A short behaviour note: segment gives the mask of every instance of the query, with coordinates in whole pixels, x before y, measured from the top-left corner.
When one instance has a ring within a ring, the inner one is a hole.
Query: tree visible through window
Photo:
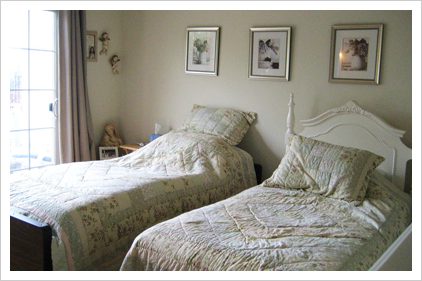
[[[14,30],[9,41],[9,54],[12,59],[9,70],[10,80],[10,170],[13,171],[49,165],[56,164],[56,137],[57,59],[56,13],[52,11],[34,11],[22,10],[10,17],[10,27]]]

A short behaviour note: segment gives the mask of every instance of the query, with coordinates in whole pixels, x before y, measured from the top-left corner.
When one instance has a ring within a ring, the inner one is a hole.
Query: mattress
[[[162,136],[144,147],[126,156],[110,160],[73,163],[48,167],[11,175],[10,195],[11,209],[20,213],[49,224],[53,231],[52,253],[54,270],[118,270],[134,238],[142,231],[159,222],[185,212],[228,197],[256,184],[252,158],[248,153],[214,136],[176,131]]]
[[[365,200],[359,207],[342,200],[325,197],[305,191],[257,186],[246,190],[228,199],[181,215],[150,228],[139,235],[134,241],[121,266],[121,270],[205,270],[209,271],[234,270],[353,270],[367,270],[399,235],[411,221],[410,197],[397,189],[381,175],[377,174],[371,179]]]

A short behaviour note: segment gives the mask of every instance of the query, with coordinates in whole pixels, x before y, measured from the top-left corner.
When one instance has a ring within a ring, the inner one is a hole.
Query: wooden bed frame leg
[[[51,246],[52,236],[52,232],[49,225],[39,222],[19,214],[10,214],[10,271],[19,271],[52,270]]]

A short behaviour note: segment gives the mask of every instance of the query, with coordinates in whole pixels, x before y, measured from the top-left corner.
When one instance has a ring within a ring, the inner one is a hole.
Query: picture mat
[[[215,65],[216,43],[216,39],[217,33],[214,31],[188,31],[188,56],[187,58],[188,62],[186,71],[196,71],[211,72],[215,72]],[[208,45],[208,50],[209,62],[206,64],[197,64],[193,62],[194,54],[194,41],[198,38],[203,41],[207,39]]]
[[[95,49],[95,36],[90,34],[87,34],[86,39],[87,37],[86,52],[88,55],[90,50],[90,47],[94,47]]]
[[[335,36],[334,65],[333,78],[350,79],[374,80],[376,75],[378,35],[379,29],[368,29],[366,30],[336,30]],[[342,43],[344,38],[368,38],[368,62],[366,71],[362,70],[349,70],[345,71],[341,70],[341,63],[339,57],[340,52],[342,47]]]
[[[267,76],[282,77],[286,77],[287,46],[287,42],[288,32],[286,31],[269,32],[265,31],[254,31],[252,37],[253,35],[252,49],[252,70],[250,74],[253,76]],[[258,64],[259,50],[259,41],[261,40],[265,41],[269,39],[277,39],[278,42],[280,42],[279,51],[279,65],[278,69],[264,68],[259,68]]]

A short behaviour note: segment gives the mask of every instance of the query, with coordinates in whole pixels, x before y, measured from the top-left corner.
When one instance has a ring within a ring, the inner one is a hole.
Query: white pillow
[[[298,135],[292,135],[286,148],[286,152],[279,166],[270,178],[265,181],[262,185],[270,187],[295,188],[302,189],[325,196],[343,200],[360,204],[363,200],[365,196],[368,184],[369,178],[375,169],[384,159],[384,158],[365,150],[335,145]]]
[[[210,108],[198,105],[194,105],[189,118],[184,123],[181,129],[192,132],[204,133],[219,136],[232,145],[236,145],[240,143],[251,125],[256,118],[256,113],[250,112],[245,112],[237,110],[225,108]]]

